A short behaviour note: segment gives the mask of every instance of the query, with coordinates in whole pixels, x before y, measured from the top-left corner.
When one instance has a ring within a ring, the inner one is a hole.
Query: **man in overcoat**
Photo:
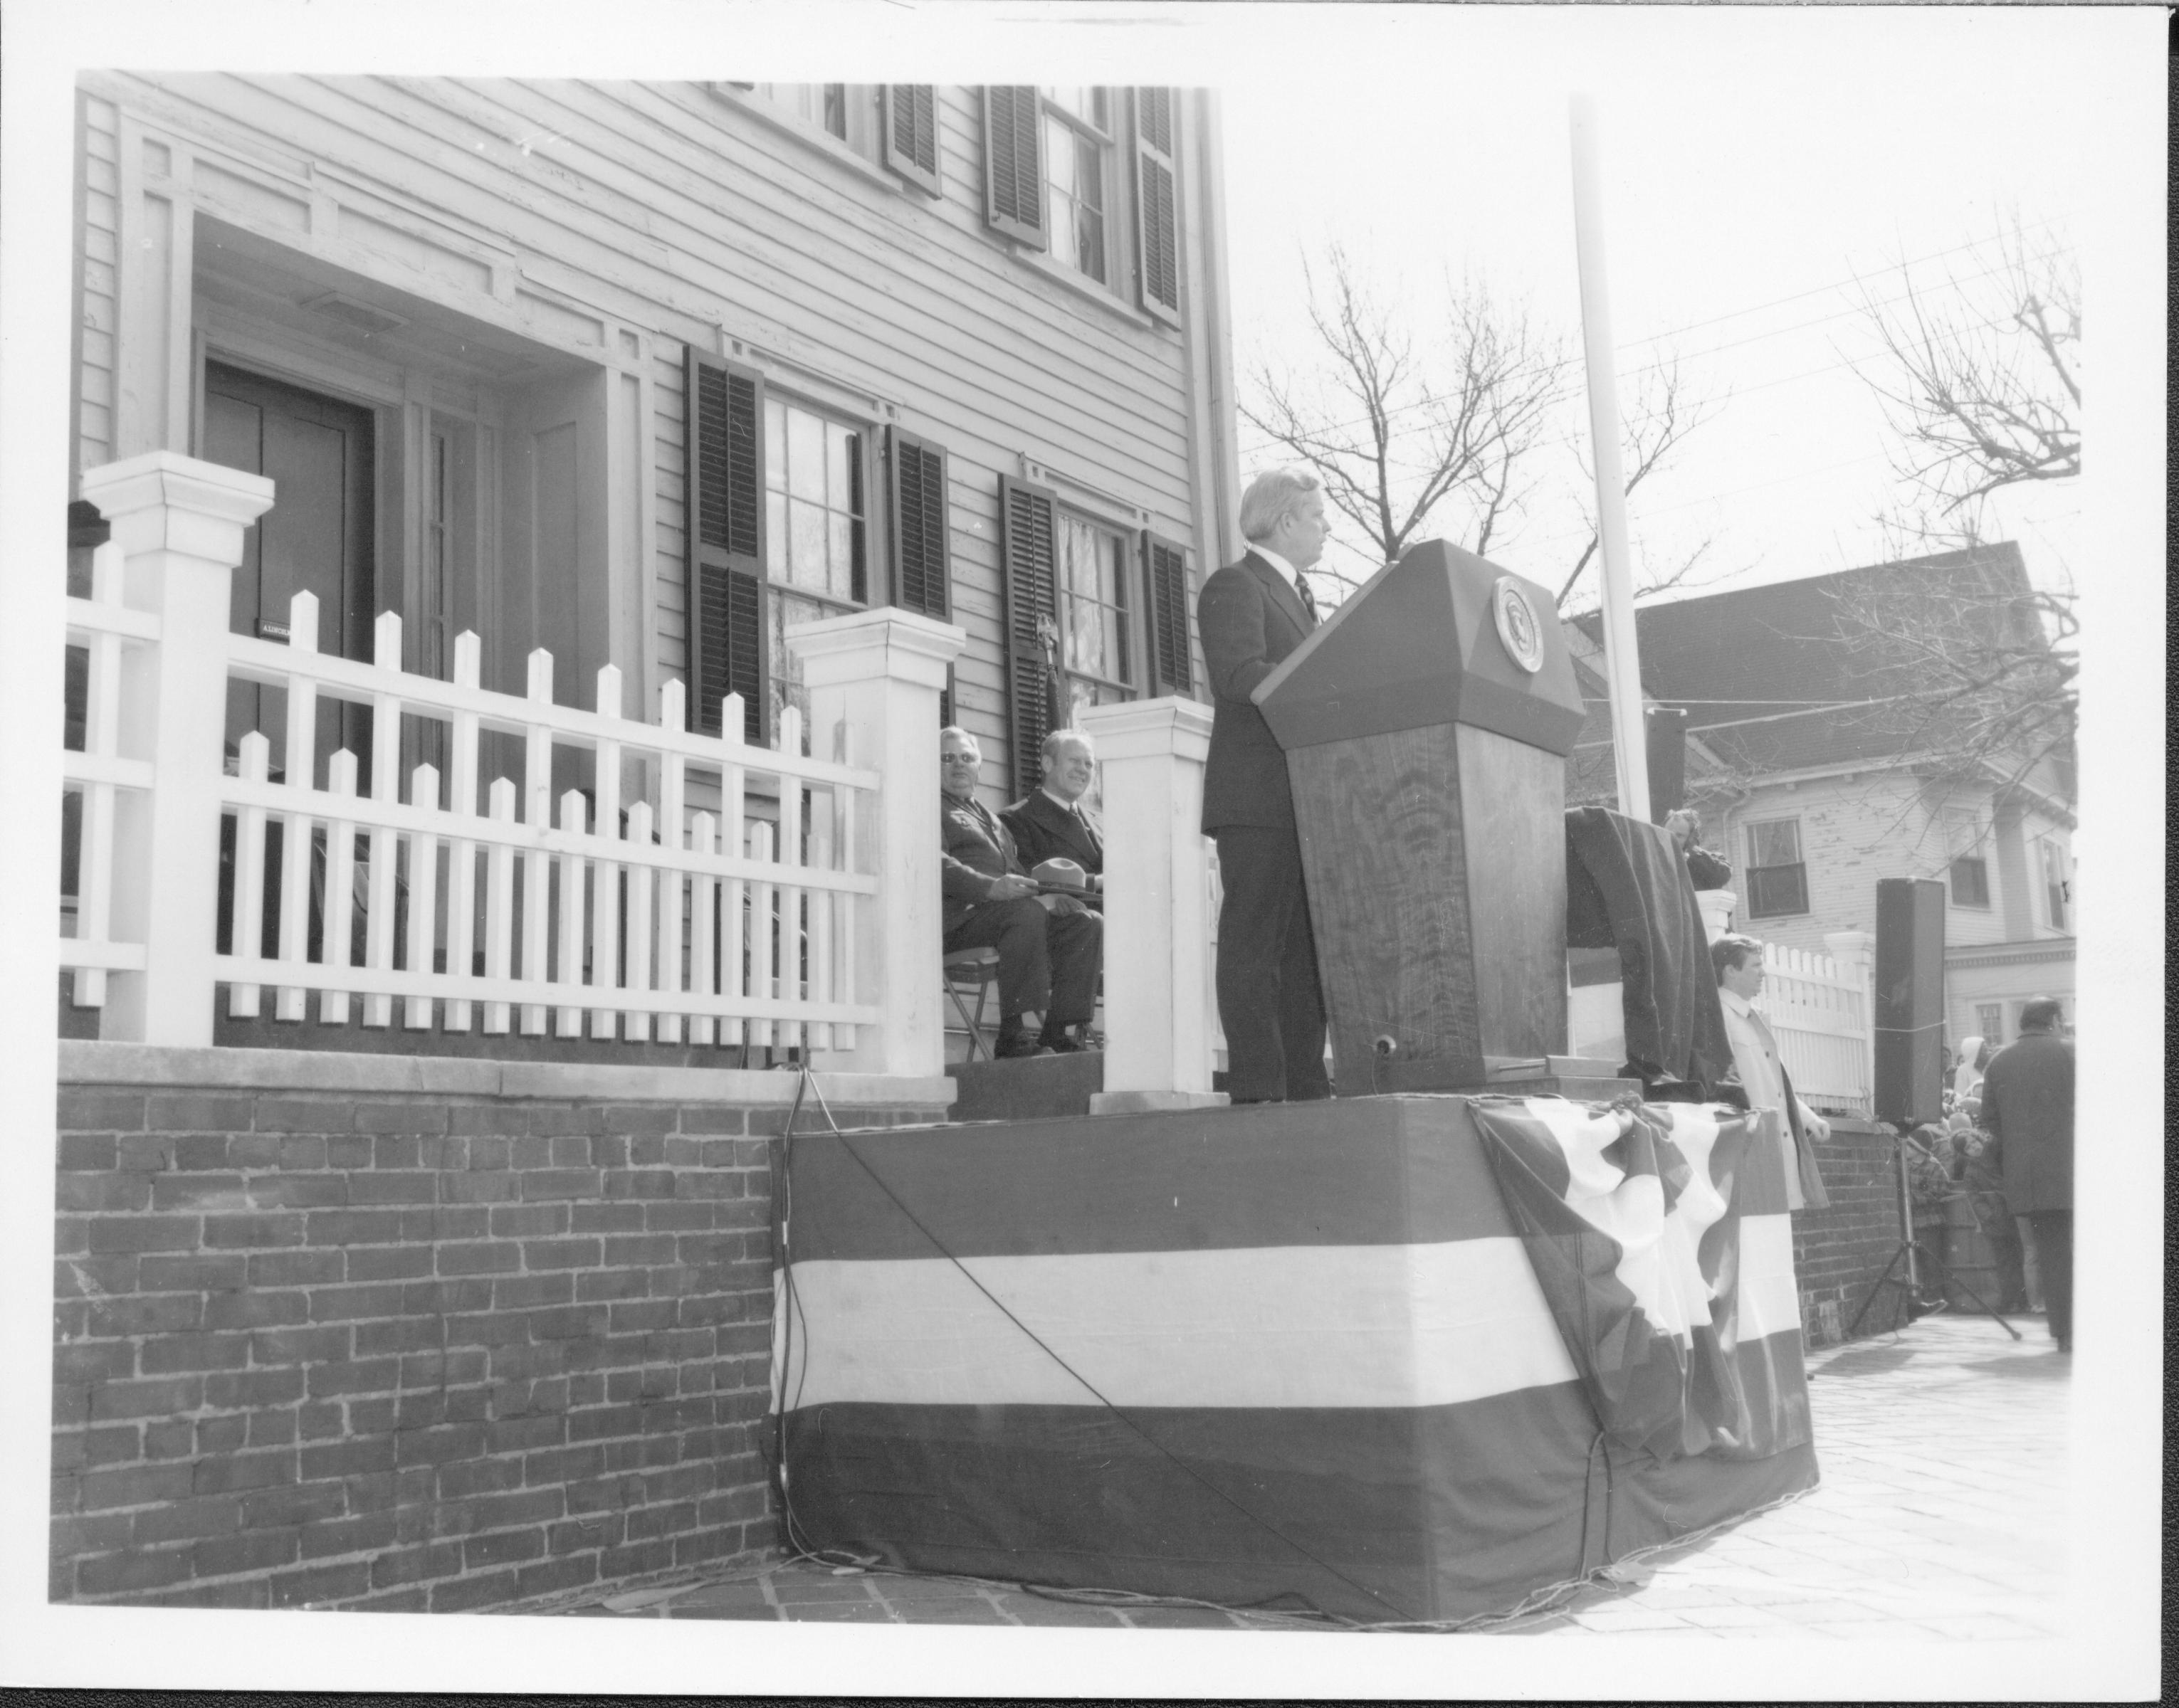
[[[1306,468],[1286,468],[1259,474],[1242,498],[1239,522],[1249,550],[1207,579],[1199,603],[1199,629],[1214,699],[1214,722],[1205,776],[1202,829],[1216,841],[1222,890],[1216,988],[1228,1053],[1227,1092],[1234,1103],[1315,1099],[1331,1095],[1324,1060],[1326,1021],[1286,757],[1249,694],[1317,624],[1314,602],[1302,576],[1320,558],[1329,534],[1321,481]]]
[[[1980,1125],[1998,1140],[2001,1150],[2005,1197],[2012,1213],[2028,1223],[2051,1334],[2061,1355],[2072,1351],[2074,1056],[2072,1046],[2056,1033],[2062,1007],[2056,1000],[2038,999],[2023,1006],[2018,1039],[1991,1059],[1983,1079]]]

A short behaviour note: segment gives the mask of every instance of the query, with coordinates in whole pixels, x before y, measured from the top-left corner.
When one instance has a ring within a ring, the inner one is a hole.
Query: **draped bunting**
[[[1466,1619],[1814,1483],[1779,1151],[1717,1113],[1689,1107],[1600,1118],[1562,1102],[1419,1097],[795,1136],[784,1165],[789,1217],[775,1320],[775,1401],[792,1532],[802,1544],[915,1569],[1301,1607],[1377,1623]],[[1510,1163],[1534,1180],[1501,1193],[1493,1171]]]

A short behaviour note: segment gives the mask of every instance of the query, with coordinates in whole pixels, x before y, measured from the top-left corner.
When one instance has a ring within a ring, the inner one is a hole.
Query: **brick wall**
[[[771,1165],[795,1081],[788,1075],[519,1067],[312,1057],[308,1084],[202,1082],[249,1057],[261,1081],[306,1077],[272,1052],[176,1051],[65,1044],[59,1158],[51,1596],[63,1600],[450,1610],[483,1607],[768,1550],[776,1540],[760,1448],[769,1382]],[[942,1120],[948,1081],[853,1081],[823,1080],[843,1125]],[[195,1084],[160,1083],[156,1059],[179,1057]],[[632,1086],[666,1082],[677,1094],[631,1097]]]
[[[1830,1138],[1815,1149],[1830,1206],[1828,1209],[1797,1211],[1792,1217],[1794,1253],[1803,1318],[1812,1340],[1818,1339],[1819,1306],[1834,1303],[1841,1332],[1860,1309],[1899,1245],[1900,1237],[1893,1144],[1887,1130],[1865,1121],[1833,1115]],[[1860,1328],[1862,1336],[1888,1331],[1899,1324],[1899,1295],[1874,1305]]]

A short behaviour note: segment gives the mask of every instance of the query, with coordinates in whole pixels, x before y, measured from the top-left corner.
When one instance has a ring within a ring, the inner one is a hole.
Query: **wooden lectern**
[[[1545,1075],[1545,1061],[1566,1049],[1564,759],[1584,721],[1581,691],[1547,590],[1441,540],[1418,543],[1346,601],[1257,687],[1253,696],[1287,754],[1340,1094],[1477,1089],[1500,1079]]]

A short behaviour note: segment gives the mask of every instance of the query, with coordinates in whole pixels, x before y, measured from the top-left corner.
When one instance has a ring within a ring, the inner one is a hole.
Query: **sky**
[[[2075,253],[2080,218],[2098,194],[2097,140],[2082,111],[2101,87],[2057,17],[1700,11],[1589,19],[1589,40],[1544,39],[1534,19],[1375,18],[1336,55],[1276,64],[1223,90],[1237,364],[1244,377],[1260,364],[1295,368],[1312,348],[1304,269],[1336,245],[1424,341],[1447,277],[1483,280],[1501,303],[1565,335],[1578,380],[1581,315],[1573,211],[1567,96],[1588,89],[1599,111],[1609,294],[1623,419],[1642,408],[1642,387],[1677,353],[1683,396],[1706,400],[1707,419],[1628,501],[1637,581],[1676,567],[1705,543],[1697,591],[1838,570],[1892,556],[1874,518],[1904,495],[1891,457],[1896,443],[1863,372],[1883,372],[1863,298],[1899,304],[1907,282],[1938,306],[1990,291],[1996,234],[2017,220],[2033,240]],[[1529,512],[1492,542],[1492,559],[1557,588],[1588,541],[1587,401],[1578,386],[1555,421]],[[2034,575],[2056,583],[2077,567],[2080,495],[2077,481],[2011,494],[1996,506],[1994,533],[2018,539]],[[1244,460],[1278,460],[1244,429]],[[1441,512],[1446,537],[1459,539],[1459,517]]]
[[[2164,18],[2149,8],[1355,7],[919,0],[13,0],[0,14],[0,698],[10,713],[0,785],[25,826],[0,842],[0,964],[34,973],[0,984],[12,1073],[0,1132],[19,1175],[0,1225],[0,1361],[31,1402],[0,1408],[0,1647],[9,1682],[184,1686],[992,1694],[1404,1696],[1686,1695],[1688,1653],[1666,1645],[1298,1638],[633,1624],[57,1607],[44,1603],[45,1437],[36,1371],[50,1366],[53,917],[62,620],[56,492],[65,481],[67,255],[72,74],[78,63],[547,76],[1166,84],[1221,90],[1237,340],[1243,352],[1290,343],[1303,303],[1297,255],[1337,236],[1390,280],[1468,266],[1573,335],[1577,321],[1565,113],[1570,90],[1594,90],[1604,128],[1615,339],[1634,369],[1677,327],[1696,389],[1733,399],[1630,509],[1638,559],[1715,532],[1718,562],[1750,577],[1818,573],[1882,556],[1867,517],[1888,499],[1880,420],[1850,374],[1797,377],[1855,353],[1842,284],[1986,235],[2003,210],[2063,226],[2082,250],[2091,342],[2083,484],[2006,520],[2039,575],[2069,567],[2083,590],[2083,797],[2099,852],[2080,911],[2080,1010],[2083,1126],[2100,1138],[2083,1180],[2083,1354],[2073,1379],[2082,1429],[2074,1543],[2083,1589],[2069,1641],[2015,1645],[1833,1644],[1825,1658],[1770,1641],[1706,1648],[1696,1689],[1752,1698],[2126,1694],[2154,1661],[2155,1410],[2160,1195],[2155,1125],[2138,1107],[2161,1058],[2163,426]],[[1562,501],[1493,553],[1539,575],[1579,550],[1578,517]]]

